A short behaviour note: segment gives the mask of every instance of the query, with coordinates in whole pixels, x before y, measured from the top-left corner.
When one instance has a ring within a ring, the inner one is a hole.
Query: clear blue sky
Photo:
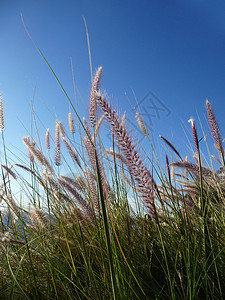
[[[198,120],[197,112],[204,123],[206,97],[212,103],[222,132],[225,133],[224,119],[225,73],[225,1],[178,0],[170,1],[161,0],[131,1],[106,1],[14,1],[0,1],[0,91],[3,95],[5,114],[5,137],[8,148],[13,145],[25,151],[20,138],[28,134],[20,122],[30,131],[31,127],[31,114],[30,101],[33,101],[34,109],[42,123],[38,122],[38,128],[41,134],[49,127],[53,130],[55,117],[66,123],[69,106],[66,99],[42,58],[25,32],[20,16],[21,12],[26,25],[32,37],[44,54],[73,101],[74,99],[73,85],[70,61],[70,56],[73,61],[78,98],[79,113],[81,117],[87,117],[87,112],[91,81],[86,34],[82,15],[86,19],[89,31],[93,66],[94,71],[98,66],[103,65],[102,88],[107,91],[111,102],[120,113],[127,112],[128,121],[133,122],[132,108],[137,104],[131,89],[135,92],[137,100],[144,112],[143,117],[147,124],[151,121],[154,136],[157,140],[159,133],[171,140],[182,152],[186,147],[186,139],[181,124],[190,127],[187,122],[191,116]],[[157,114],[151,105],[155,105],[160,109]],[[149,91],[149,98],[142,100]],[[135,132],[132,122],[129,127]],[[36,93],[32,90],[36,86]],[[40,98],[44,101],[45,105],[41,102]],[[197,124],[199,132],[201,127]],[[51,113],[46,109],[45,104]]]

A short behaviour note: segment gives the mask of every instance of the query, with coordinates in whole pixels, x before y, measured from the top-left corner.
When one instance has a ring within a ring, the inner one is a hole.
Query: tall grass
[[[102,69],[100,66],[93,81],[90,95],[89,122],[79,117],[75,109],[68,116],[68,126],[71,132],[66,132],[62,123],[57,120],[54,134],[48,128],[44,139],[46,147],[28,137],[22,139],[27,149],[27,161],[9,166],[5,149],[5,161],[1,166],[2,175],[1,200],[5,207],[0,216],[0,291],[1,299],[225,299],[225,236],[224,201],[225,190],[223,173],[224,167],[224,151],[218,126],[210,102],[206,102],[209,124],[214,142],[219,155],[214,161],[222,166],[216,173],[211,160],[211,168],[207,167],[202,155],[194,119],[190,119],[195,147],[193,162],[187,161],[168,140],[162,137],[163,141],[177,157],[177,161],[169,161],[167,154],[165,158],[166,169],[163,168],[164,162],[160,164],[153,145],[154,160],[144,156],[137,148],[130,134],[124,117],[120,118],[99,90]],[[99,133],[102,122],[109,122],[112,134],[112,149],[104,150],[104,139]],[[10,186],[12,179],[21,183],[21,196],[29,199],[29,205],[24,208]],[[78,148],[74,140],[76,117],[81,126],[80,136],[81,144]],[[4,121],[2,97],[0,97],[0,126],[4,148]],[[148,134],[142,119],[137,115],[137,121],[147,139]]]

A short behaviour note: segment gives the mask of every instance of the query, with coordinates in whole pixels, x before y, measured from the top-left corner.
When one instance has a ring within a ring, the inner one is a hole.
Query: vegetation
[[[173,145],[163,137],[161,137],[168,147],[169,152],[177,156],[171,163],[166,155],[166,171],[160,163],[151,143],[155,163],[149,158],[139,153],[140,149],[134,142],[127,126],[125,117],[120,119],[118,115],[111,107],[99,90],[99,86],[102,70],[101,66],[97,71],[93,82],[90,98],[89,121],[81,120],[70,100],[71,108],[68,118],[70,133],[66,133],[61,122],[56,120],[54,139],[47,128],[45,139],[46,151],[40,141],[33,141],[32,137],[24,137],[23,141],[27,148],[29,156],[27,163],[8,165],[6,147],[4,147],[5,162],[1,167],[2,175],[1,200],[5,207],[0,216],[0,289],[1,299],[225,299],[225,224],[224,211],[225,184],[222,171],[225,165],[224,158],[224,151],[217,123],[210,102],[206,102],[209,123],[215,147],[218,152],[218,158],[213,157],[216,163],[221,165],[221,171],[215,173],[212,160],[210,156],[211,167],[206,167],[199,146],[199,140],[194,120],[190,119],[195,150],[193,163],[182,157]],[[112,149],[105,150],[99,132],[102,122],[107,122],[111,126],[112,140]],[[21,191],[30,201],[28,207],[21,207],[10,185],[16,180],[21,183]],[[4,146],[4,117],[1,97],[0,104],[0,124]],[[147,140],[148,133],[141,117],[137,114],[137,121]],[[80,144],[75,139],[75,119],[79,128]],[[54,158],[50,156],[52,140],[54,144]],[[63,175],[63,170],[69,170],[69,175]]]

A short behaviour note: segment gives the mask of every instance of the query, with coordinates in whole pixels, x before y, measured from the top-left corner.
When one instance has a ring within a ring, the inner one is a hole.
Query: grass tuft
[[[125,115],[121,119],[98,89],[102,71],[101,66],[97,71],[90,93],[89,122],[79,117],[55,73],[50,69],[65,93],[76,116],[76,121],[70,111],[68,118],[70,133],[66,133],[61,122],[56,121],[55,139],[52,152],[49,141],[51,132],[47,129],[44,139],[48,155],[48,159],[36,142],[30,136],[22,139],[28,151],[27,160],[10,165],[2,131],[5,161],[1,166],[0,202],[5,207],[0,212],[0,291],[1,299],[225,299],[225,192],[224,151],[217,123],[210,104],[207,100],[207,109],[210,128],[220,159],[214,158],[221,168],[217,171],[210,168],[201,152],[195,122],[191,118],[195,162],[189,161],[179,153],[174,145],[161,136],[173,154],[175,153],[179,160],[174,162],[169,152],[165,157],[166,167],[159,163],[155,150],[151,159],[138,150],[125,123]],[[112,136],[112,148],[105,150],[101,124],[106,121],[110,124]],[[148,135],[142,119],[137,115],[137,120],[147,141]],[[2,97],[0,97],[0,129],[4,128]],[[21,191],[19,198],[12,188],[13,181],[20,183]],[[30,203],[25,208],[19,201],[24,198]],[[73,143],[80,133],[81,144]],[[74,132],[77,125],[81,128],[79,132]]]

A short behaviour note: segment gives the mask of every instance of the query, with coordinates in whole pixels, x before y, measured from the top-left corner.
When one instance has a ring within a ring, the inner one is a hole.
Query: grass
[[[0,287],[1,299],[225,299],[225,231],[224,204],[225,180],[214,169],[211,157],[211,168],[205,166],[194,121],[190,119],[193,135],[193,143],[195,147],[195,162],[189,162],[181,156],[173,145],[163,137],[162,138],[177,159],[173,162],[166,156],[166,170],[161,166],[153,145],[154,160],[141,155],[127,128],[125,118],[120,119],[98,89],[103,68],[99,68],[93,80],[90,98],[89,121],[82,121],[62,86],[73,110],[68,116],[70,132],[66,133],[61,122],[56,120],[56,129],[54,135],[47,129],[45,139],[46,149],[30,137],[24,137],[23,141],[28,151],[27,161],[9,166],[4,139],[4,119],[2,97],[0,101],[0,123],[5,156],[5,162],[1,167],[2,174],[1,199],[5,207],[0,216]],[[224,168],[224,151],[217,123],[210,102],[206,102],[210,129],[219,156],[214,160]],[[105,150],[99,132],[102,122],[108,122],[111,127],[112,137],[112,150]],[[22,207],[16,199],[10,184],[12,180],[20,182],[22,199],[25,195],[30,201],[28,207]],[[81,145],[77,148],[74,142],[74,114],[79,124]],[[147,140],[149,136],[144,123],[138,113],[137,121]],[[59,170],[67,170],[70,176],[62,175]],[[53,146],[54,156],[50,155]],[[59,80],[51,69],[60,85]]]

